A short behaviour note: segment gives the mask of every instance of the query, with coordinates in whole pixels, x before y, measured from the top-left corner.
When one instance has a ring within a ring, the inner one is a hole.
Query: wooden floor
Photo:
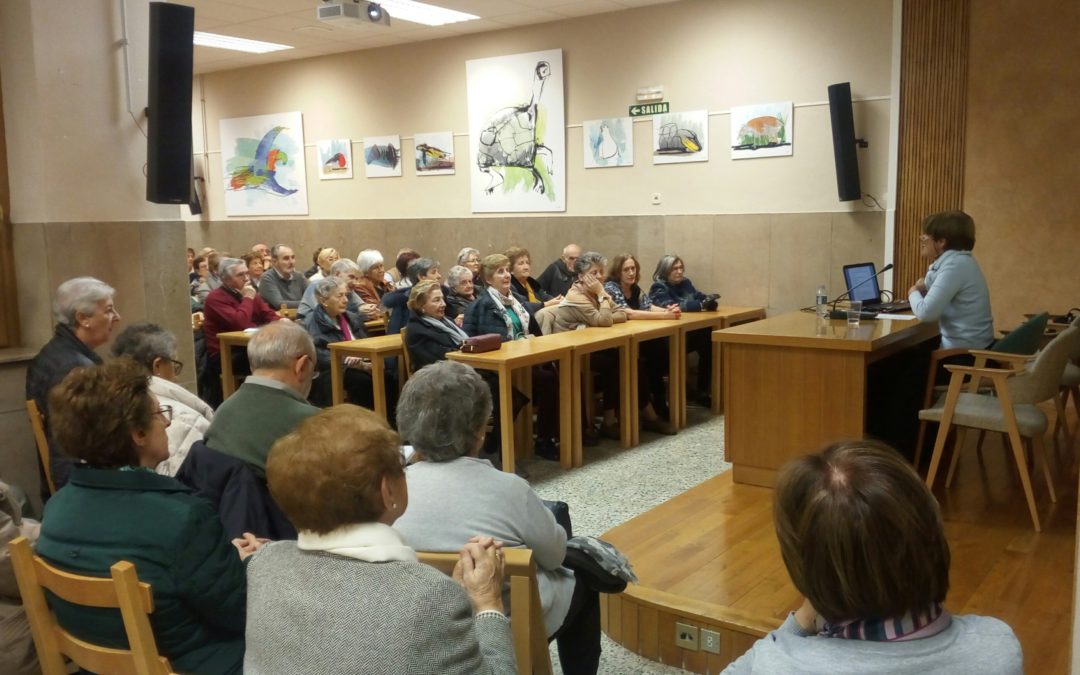
[[[787,577],[775,538],[771,512],[772,489],[733,484],[728,471],[603,535],[630,558],[641,581],[619,596],[601,596],[603,629],[612,639],[647,658],[701,673],[717,673],[762,635],[776,627],[802,600]],[[935,491],[943,510],[952,559],[951,588],[945,605],[952,613],[990,615],[1006,621],[1016,632],[1024,648],[1026,673],[1067,673],[1072,617],[1075,530],[1077,521],[1077,478],[1071,456],[1051,450],[1058,502],[1051,505],[1042,479],[1033,480],[1044,532],[1034,533],[1017,476],[998,436],[988,436],[980,457],[974,450],[975,434],[971,433],[952,489],[944,489],[942,476]],[[674,646],[676,620],[718,631],[721,635],[720,655]]]

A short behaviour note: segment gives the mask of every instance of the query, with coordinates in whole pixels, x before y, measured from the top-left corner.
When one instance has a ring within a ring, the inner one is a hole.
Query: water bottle
[[[816,309],[818,317],[824,317],[828,315],[828,299],[826,287],[824,284],[817,286],[816,297]]]

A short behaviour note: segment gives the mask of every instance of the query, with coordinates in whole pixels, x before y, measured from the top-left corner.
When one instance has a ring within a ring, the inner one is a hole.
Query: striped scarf
[[[823,637],[882,642],[896,642],[922,639],[943,632],[951,623],[951,615],[939,604],[935,603],[925,610],[915,613],[909,612],[898,618],[855,620],[833,624],[826,623],[819,635]]]

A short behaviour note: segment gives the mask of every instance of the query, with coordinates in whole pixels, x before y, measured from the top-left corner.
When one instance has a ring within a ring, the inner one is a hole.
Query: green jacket
[[[147,470],[101,470],[77,465],[68,484],[47,502],[36,552],[50,562],[71,572],[108,577],[110,566],[123,559],[135,564],[139,579],[152,585],[155,610],[150,617],[159,652],[168,657],[176,673],[238,673],[242,671],[246,609],[245,568],[211,505],[176,480]],[[119,610],[76,606],[51,597],[51,604],[61,625],[78,637],[89,641],[124,648],[127,644]]]

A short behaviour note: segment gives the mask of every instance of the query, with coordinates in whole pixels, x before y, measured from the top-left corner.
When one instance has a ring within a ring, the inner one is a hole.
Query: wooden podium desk
[[[725,454],[733,464],[734,482],[773,487],[777,471],[789,460],[819,450],[825,443],[844,438],[862,438],[867,431],[868,368],[874,363],[934,338],[938,333],[937,324],[924,324],[916,320],[863,320],[858,328],[849,329],[845,320],[820,319],[813,313],[795,312],[713,332],[713,341],[723,344],[723,381],[725,412]]]

